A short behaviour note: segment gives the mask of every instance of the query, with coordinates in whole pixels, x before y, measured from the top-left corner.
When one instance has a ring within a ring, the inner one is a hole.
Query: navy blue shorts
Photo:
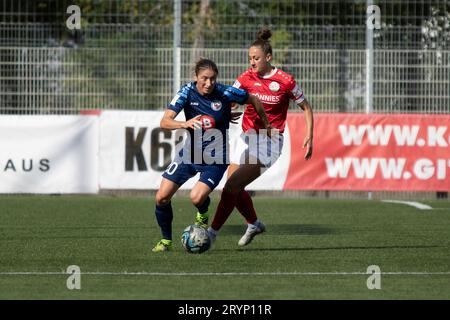
[[[228,166],[227,164],[216,164],[212,165],[196,164],[188,164],[181,162],[172,162],[165,171],[162,176],[167,179],[175,183],[180,186],[184,184],[186,181],[194,176],[200,171],[200,177],[199,181],[203,182],[209,186],[211,190],[215,189],[221,180]]]

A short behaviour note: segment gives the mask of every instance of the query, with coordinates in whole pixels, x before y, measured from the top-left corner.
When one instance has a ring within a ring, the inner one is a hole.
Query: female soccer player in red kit
[[[280,155],[283,144],[283,136],[290,99],[294,101],[304,112],[306,123],[306,134],[302,147],[307,149],[304,157],[307,161],[311,158],[313,149],[313,114],[312,109],[293,77],[289,74],[271,65],[272,53],[272,48],[270,43],[271,31],[267,29],[261,29],[257,34],[257,40],[253,42],[249,50],[250,68],[240,75],[233,86],[246,90],[259,98],[262,102],[271,126],[279,131],[271,130],[270,138],[263,132],[265,127],[259,118],[254,107],[250,105],[246,106],[242,122],[243,133],[239,137],[236,147],[230,158],[230,165],[228,169],[228,179],[225,185],[212,224],[208,229],[211,239],[215,240],[217,233],[229,216],[235,207],[246,219],[248,226],[244,235],[238,242],[239,246],[244,246],[251,242],[254,236],[265,231],[265,225],[258,219],[250,195],[243,189],[260,176],[264,168],[268,168],[277,160]]]

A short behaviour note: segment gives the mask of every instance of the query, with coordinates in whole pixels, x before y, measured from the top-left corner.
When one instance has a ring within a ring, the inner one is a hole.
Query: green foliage
[[[72,65],[67,65],[68,75],[63,83],[67,92],[78,93],[73,97],[73,102],[80,109],[148,109],[152,104],[151,97],[156,89],[152,88],[148,80],[154,76],[157,57],[154,49],[147,47],[140,47],[140,43],[134,42],[135,32],[130,32],[118,33],[102,43],[101,47],[92,47],[91,40],[95,43],[97,39],[87,39],[85,46],[77,49],[70,49],[66,51],[69,56],[66,61],[73,61]],[[87,95],[87,88],[95,89],[96,95]]]
[[[274,30],[271,39],[271,44],[273,48],[279,50],[284,50],[273,56],[275,57],[272,62],[275,65],[281,66],[286,63],[289,57],[289,52],[287,51],[290,47],[293,38],[292,34],[287,31],[283,29],[277,29],[279,30]]]

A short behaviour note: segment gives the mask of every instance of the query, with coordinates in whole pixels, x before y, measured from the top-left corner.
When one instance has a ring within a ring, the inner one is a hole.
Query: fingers
[[[197,116],[185,122],[185,128],[187,128],[194,129],[194,130],[202,128],[202,122],[198,119],[202,116],[200,115]]]
[[[202,122],[197,120],[195,121],[193,121],[193,128],[194,130],[199,129],[203,128],[202,127]]]
[[[303,148],[307,148],[307,149],[305,153],[304,158],[305,160],[309,160],[312,156],[313,147],[312,146],[312,140],[313,139],[306,137],[304,141],[302,149]]]
[[[188,121],[189,127],[195,130],[198,129],[202,128],[202,122],[198,119],[202,116],[201,115],[197,115]]]
[[[237,124],[239,119],[242,114],[242,112],[231,112],[231,118],[230,123]]]
[[[305,157],[304,155],[305,160],[309,160],[312,156],[312,152],[313,150],[312,145],[308,142],[307,144],[302,147],[304,148],[306,147],[307,149],[305,153]]]
[[[312,156],[312,147],[308,147],[307,152],[306,150],[305,157],[304,155],[305,160],[309,160]]]
[[[272,130],[277,130],[274,128],[270,125],[269,124],[266,128],[267,132],[267,135],[270,139],[272,136]]]

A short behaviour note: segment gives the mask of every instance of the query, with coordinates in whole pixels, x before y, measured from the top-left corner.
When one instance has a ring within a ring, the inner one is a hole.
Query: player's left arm
[[[228,96],[229,101],[232,102],[251,104],[253,105],[256,111],[263,123],[269,137],[271,137],[271,131],[274,128],[271,126],[263,106],[260,100],[254,95],[250,94],[245,90],[239,88],[233,87],[228,87],[225,91],[225,95]]]
[[[314,121],[312,108],[306,98],[304,98],[303,101],[299,102],[298,105],[304,112],[304,114],[306,122],[306,133],[303,144],[303,148],[306,148],[305,157],[304,155],[305,160],[309,160],[312,156],[313,150],[313,139]]]

